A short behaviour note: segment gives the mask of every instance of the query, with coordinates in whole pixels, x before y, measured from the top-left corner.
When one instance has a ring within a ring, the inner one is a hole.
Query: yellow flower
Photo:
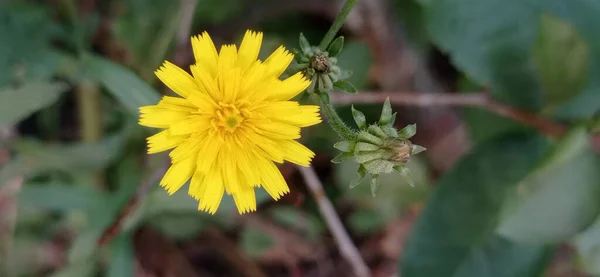
[[[181,97],[164,96],[157,105],[140,107],[140,125],[165,129],[147,139],[149,148],[147,153],[155,153],[172,149],[170,156],[172,164],[160,183],[171,195],[191,179],[188,194],[199,201],[198,209],[214,214],[217,210],[225,191],[232,196],[240,213],[256,211],[255,187],[263,187],[275,201],[288,192],[289,188],[274,162],[283,164],[284,160],[307,167],[314,156],[313,152],[295,140],[300,138],[300,128],[321,123],[318,106],[302,105],[290,100],[308,87],[310,83],[300,72],[284,80],[278,79],[292,61],[293,55],[282,46],[277,49],[263,62],[257,59],[263,36],[260,32],[247,31],[238,50],[235,45],[223,45],[218,53],[209,35],[205,32],[191,39],[196,63],[190,66],[191,75],[167,61],[155,73],[162,82]]]

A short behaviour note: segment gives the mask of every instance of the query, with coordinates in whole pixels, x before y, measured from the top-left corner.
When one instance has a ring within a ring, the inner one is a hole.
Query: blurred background
[[[331,97],[345,121],[352,122],[350,103],[364,112],[369,122],[377,121],[385,97],[390,96],[397,115],[396,127],[416,123],[418,132],[412,141],[429,149],[410,160],[414,188],[397,174],[381,176],[381,187],[374,198],[367,181],[352,189],[348,187],[358,167],[352,160],[336,165],[329,161],[339,153],[332,146],[339,139],[325,123],[303,130],[302,142],[317,153],[313,165],[347,232],[374,276],[431,277],[561,277],[600,276],[600,138],[600,2],[593,0],[360,0],[340,32],[346,43],[338,58],[341,68],[355,72],[349,80],[359,90],[358,94],[333,93]],[[277,203],[260,191],[258,212],[239,216],[231,198],[226,196],[215,216],[197,211],[197,203],[183,190],[170,197],[157,183],[166,167],[164,154],[146,155],[145,137],[156,131],[137,126],[138,106],[156,104],[161,94],[171,94],[152,74],[165,59],[186,68],[193,60],[189,37],[207,30],[217,45],[239,42],[246,28],[266,32],[260,57],[264,58],[279,45],[297,48],[300,31],[316,46],[345,2],[337,0],[278,1],[274,0],[1,0],[0,5],[0,277],[57,277],[294,276],[353,276],[352,268],[341,254],[296,166],[285,163],[280,168],[292,191]]]

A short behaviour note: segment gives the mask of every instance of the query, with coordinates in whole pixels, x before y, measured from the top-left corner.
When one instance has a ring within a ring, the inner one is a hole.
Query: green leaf
[[[299,38],[299,45],[303,53],[307,54],[312,53],[311,46],[307,39],[306,38],[303,34],[304,33],[300,33]]]
[[[586,272],[591,275],[596,276],[600,275],[600,218],[597,218],[594,224],[584,232],[579,235],[573,240],[573,244],[577,251],[580,260]]]
[[[246,226],[242,232],[241,245],[247,254],[252,257],[257,257],[276,244],[272,237],[261,230],[251,226]]]
[[[67,186],[51,183],[46,185],[36,184],[25,184],[21,189],[19,196],[19,204],[23,207],[32,207],[48,211],[57,212],[78,211],[86,211],[106,200],[102,192],[94,189],[90,186]]]
[[[21,1],[2,1],[0,4],[0,38],[4,38],[0,47],[0,89],[12,83],[35,81],[46,81],[55,74],[58,69],[60,56],[51,47],[51,41],[55,33],[57,26],[53,20],[48,8],[43,5],[35,5]]]
[[[356,176],[352,181],[350,184],[349,188],[351,189],[357,186],[364,178],[367,172],[365,168],[361,165],[360,165],[357,171]]]
[[[336,88],[344,92],[355,94],[358,93],[358,92],[354,86],[349,82],[344,80],[338,80],[332,85]]]
[[[340,36],[334,40],[329,46],[327,49],[327,51],[329,55],[329,57],[335,57],[340,53],[343,48],[344,41],[344,37],[342,36]]]
[[[108,265],[106,277],[111,277],[134,276],[134,256],[133,243],[130,234],[126,233],[121,234],[114,239],[110,246],[110,259]]]
[[[600,12],[600,4],[596,1],[552,1],[538,0],[528,1],[508,0],[432,0],[428,7],[428,30],[436,44],[449,55],[454,65],[479,84],[489,86],[491,92],[497,99],[519,108],[534,111],[542,108],[542,88],[533,61],[533,52],[540,29],[540,19],[543,14],[551,14],[571,25],[589,46],[591,63],[586,82],[578,96],[557,108],[555,115],[565,118],[586,118],[600,109],[600,98],[596,97],[600,84],[600,80],[591,77],[600,75],[600,41],[597,34],[600,24],[595,15]]]
[[[359,130],[362,130],[366,128],[366,119],[364,114],[360,111],[355,109],[353,105],[352,105],[351,109],[354,120],[356,123]]]
[[[332,163],[340,163],[349,159],[353,157],[353,154],[349,152],[345,152],[338,155],[331,160]]]
[[[35,112],[51,105],[58,100],[61,95],[68,88],[65,83],[57,82],[31,82],[17,88],[6,88],[0,89],[0,127],[4,127],[11,126],[18,123]]]
[[[474,249],[468,259],[457,270],[453,277],[489,277],[493,276],[504,277],[520,277],[541,276],[545,272],[546,266],[552,256],[552,248],[541,245],[517,244],[499,236],[493,236],[480,247]]]
[[[588,134],[582,129],[577,129],[572,132],[559,143],[541,168],[538,169],[519,185],[519,192],[514,195],[513,203],[507,207],[502,224],[498,228],[497,232],[506,238],[519,242],[545,244],[559,243],[573,236],[589,226],[598,215],[600,211],[600,158],[593,151],[588,142]]]
[[[543,91],[544,104],[552,108],[577,96],[581,91],[588,77],[589,65],[589,48],[587,44],[573,27],[565,21],[545,13],[544,12],[541,16],[538,38],[533,49],[533,55],[538,75],[542,83]]]
[[[44,172],[56,170],[66,172],[94,172],[104,168],[120,154],[125,139],[119,135],[113,135],[97,143],[72,143],[60,145],[48,145],[32,139],[22,139],[13,144],[7,145],[11,150],[17,152],[16,157],[0,168],[0,184],[16,176],[21,175],[28,177],[33,177]]]
[[[93,260],[86,260],[76,263],[69,264],[65,267],[53,273],[50,277],[91,277],[96,275],[96,262]]]
[[[387,125],[390,121],[392,117],[392,110],[390,102],[389,97],[387,97],[383,105],[383,106],[380,118],[378,124],[378,125],[382,126]]]
[[[334,148],[344,152],[352,152],[356,143],[355,141],[341,141],[334,144]]]
[[[133,115],[138,116],[139,112],[139,107],[149,105],[156,105],[160,99],[160,94],[149,85],[128,69],[121,65],[99,56],[88,54],[83,57],[83,63],[86,69],[90,71],[91,75],[98,81]]]
[[[416,124],[410,124],[412,125],[408,125],[399,131],[398,130],[398,135],[399,137],[404,139],[408,139],[412,137],[416,134]]]
[[[478,258],[491,263],[501,262],[501,259],[487,261],[485,256],[478,255],[480,248],[493,239],[495,226],[504,203],[504,195],[514,189],[519,181],[524,178],[547,149],[548,143],[542,136],[530,134],[511,134],[478,145],[471,153],[461,159],[454,168],[443,176],[427,203],[406,244],[400,268],[402,277],[460,276],[456,273],[470,271],[468,267],[480,264],[470,264],[470,260]],[[489,276],[503,276],[496,272],[489,272]],[[519,266],[515,264],[506,264],[506,266]],[[528,267],[534,265],[528,264],[521,266]]]

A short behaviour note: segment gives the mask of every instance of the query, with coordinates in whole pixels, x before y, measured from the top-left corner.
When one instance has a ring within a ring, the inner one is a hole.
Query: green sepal
[[[344,92],[354,94],[358,93],[358,92],[354,86],[351,83],[344,80],[338,80],[332,85],[336,88]]]
[[[367,129],[370,133],[379,137],[383,139],[387,138],[388,136],[379,126],[375,125],[370,125]]]
[[[387,97],[383,105],[382,111],[379,122],[378,123],[379,126],[383,126],[387,125],[390,121],[392,117],[392,111],[391,104],[389,98],[390,97]]]
[[[411,156],[413,156],[426,150],[426,148],[422,146],[413,144],[411,147]]]
[[[398,132],[398,136],[403,139],[408,139],[412,137],[416,134],[416,124],[410,124],[412,125],[408,125],[402,129]]]
[[[300,33],[299,38],[299,45],[302,51],[305,55],[309,55],[313,53],[312,49],[311,51],[311,46],[310,44],[303,34],[304,33]]]
[[[331,160],[332,163],[340,163],[353,157],[353,154],[351,153],[341,153]]]
[[[381,148],[377,145],[375,145],[370,143],[362,142],[358,142],[354,147],[354,152],[366,152],[379,150]]]
[[[352,105],[351,109],[354,120],[356,123],[359,130],[364,130],[366,127],[366,119],[364,114],[360,111],[355,109],[353,105]]]
[[[337,38],[328,46],[327,51],[330,57],[334,57],[338,55],[341,51],[343,48],[344,42],[344,38],[345,37],[341,36]]]
[[[356,176],[352,181],[349,187],[351,189],[357,186],[363,180],[366,175],[366,169],[361,165],[360,165],[357,172]]]
[[[336,143],[335,143],[333,147],[341,151],[346,152],[353,152],[355,147],[356,143],[355,141],[341,141]]]

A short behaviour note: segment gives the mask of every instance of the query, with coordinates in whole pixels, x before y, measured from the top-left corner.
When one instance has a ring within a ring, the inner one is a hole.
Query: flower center
[[[222,103],[224,102],[219,102],[219,108],[217,109],[215,118],[213,120],[214,125],[219,131],[232,132],[244,121],[244,116],[236,106],[232,104]]]

